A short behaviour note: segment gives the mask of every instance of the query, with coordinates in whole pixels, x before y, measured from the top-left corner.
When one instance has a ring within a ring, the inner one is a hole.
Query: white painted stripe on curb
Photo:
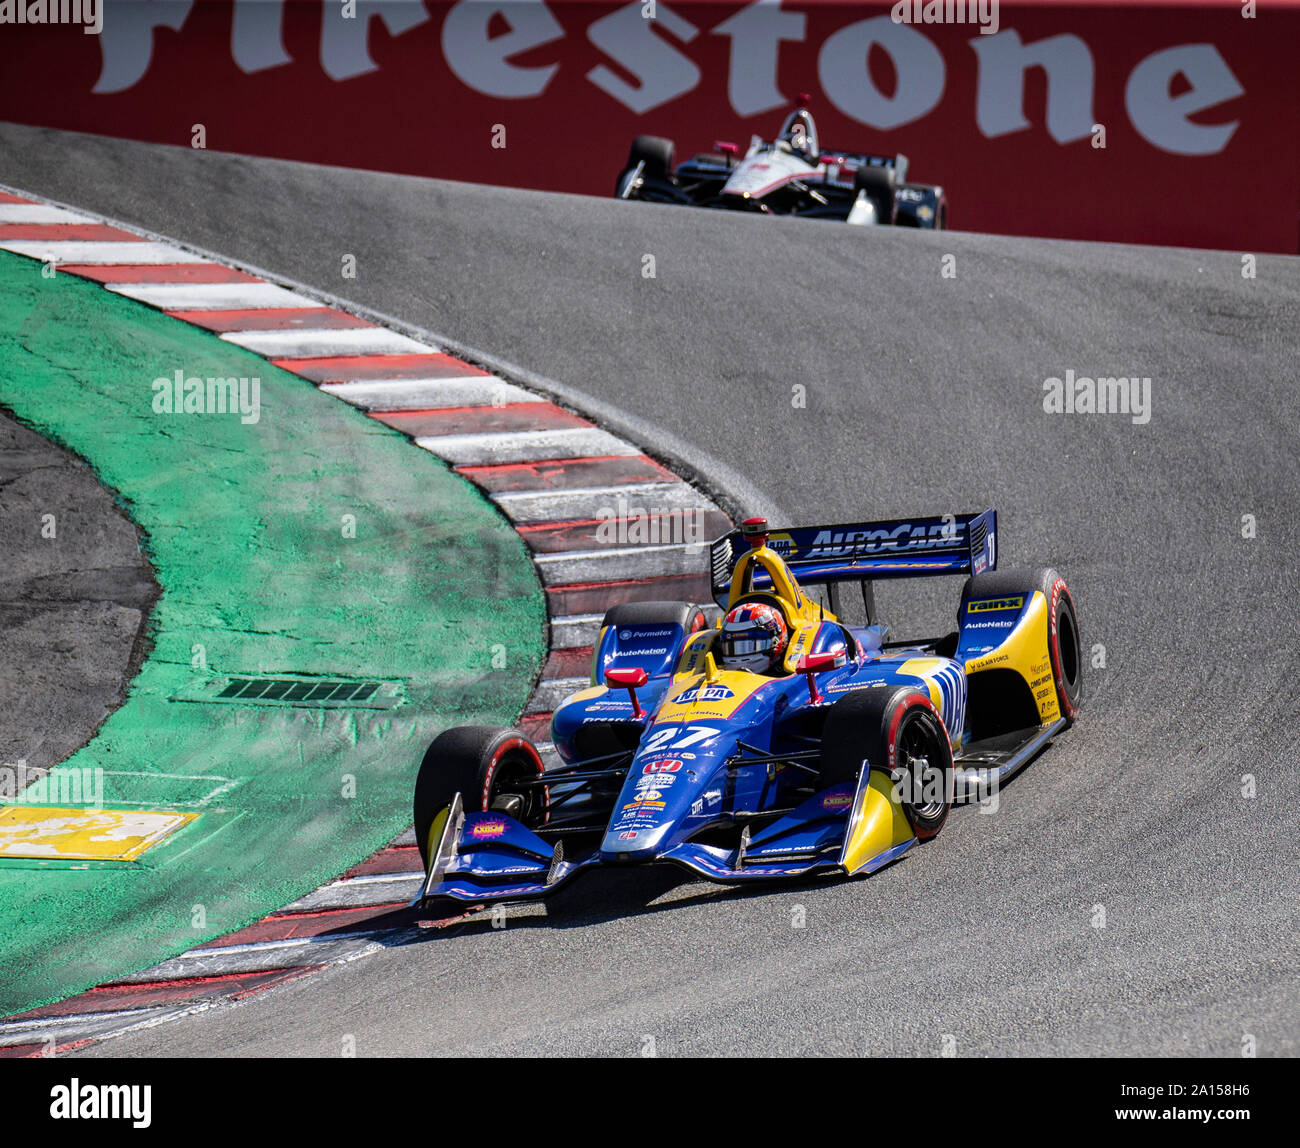
[[[333,882],[322,887],[277,911],[283,913],[316,911],[326,909],[372,906],[409,900],[418,893],[423,880],[423,873],[407,871],[399,873],[367,875]]]
[[[58,240],[44,241],[13,240],[0,242],[0,248],[46,262],[97,265],[128,265],[199,264],[209,262],[201,257],[164,244],[151,242]]]
[[[126,283],[107,283],[106,289],[164,310],[232,310],[282,308],[319,307],[319,302],[304,295],[266,283],[170,284]]]
[[[455,465],[479,465],[537,461],[607,455],[633,455],[641,453],[637,448],[603,430],[591,428],[418,437],[413,441]]]
[[[90,217],[65,209],[38,203],[31,204],[0,204],[0,224],[94,224],[99,222]]]
[[[551,770],[565,767],[567,764],[560,755],[558,751],[551,742],[539,742],[534,744],[542,761],[545,770]]]
[[[695,509],[712,510],[717,508],[709,499],[687,483],[671,481],[662,483],[611,486],[562,490],[502,492],[492,496],[512,522],[522,524],[556,521],[593,520],[619,513],[620,499],[631,510],[635,508],[645,513]]]
[[[543,585],[550,586],[578,583],[607,582],[706,572],[707,547],[699,542],[602,551],[567,552],[533,555],[533,560],[542,576]]]
[[[284,941],[193,950],[133,975],[109,983],[114,985],[145,984],[158,981],[270,971],[331,962],[366,955],[383,947],[371,932],[324,938],[298,938]]]
[[[566,698],[572,693],[590,687],[590,680],[584,677],[550,679],[539,682],[526,708],[526,713],[538,713],[551,712]]]
[[[357,381],[322,385],[321,390],[369,411],[382,412],[512,404],[546,401],[540,397],[495,377],[482,375],[476,371],[473,375],[436,379]]]
[[[356,327],[337,329],[266,330],[226,332],[219,335],[222,339],[264,356],[272,358],[301,358],[379,354],[436,353],[438,349],[382,327]]]
[[[603,614],[588,614],[567,616],[551,619],[551,649],[570,649],[593,646],[598,635]]]
[[[133,1023],[146,1017],[174,1010],[174,1006],[159,1006],[89,1013],[13,1022],[0,1022],[0,1048],[31,1043],[44,1043],[48,1037],[61,1044],[114,1031],[124,1025]]]

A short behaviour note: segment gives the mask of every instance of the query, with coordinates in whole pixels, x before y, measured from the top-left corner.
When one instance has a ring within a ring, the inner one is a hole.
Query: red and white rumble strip
[[[99,282],[108,290],[152,306],[257,354],[399,431],[442,459],[494,501],[528,545],[546,593],[551,653],[520,724],[552,764],[558,760],[548,742],[550,713],[564,696],[587,683],[592,647],[603,611],[618,602],[652,599],[709,600],[705,545],[672,540],[647,546],[607,542],[611,521],[620,511],[637,516],[652,538],[687,511],[702,540],[718,536],[732,524],[713,502],[636,446],[533,391],[471,364],[437,346],[207,256],[81,212],[0,188],[0,249],[57,264],[58,271]],[[412,925],[407,908],[423,878],[410,831],[338,879],[260,921],[142,972],[0,1022],[0,1056],[47,1055],[244,997],[333,963],[364,957]]]

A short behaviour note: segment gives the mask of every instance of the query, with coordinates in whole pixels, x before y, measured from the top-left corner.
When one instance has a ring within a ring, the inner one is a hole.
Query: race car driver
[[[725,617],[718,643],[717,659],[721,667],[728,670],[742,670],[760,674],[771,674],[780,672],[789,637],[787,625],[780,610],[776,606],[760,602],[746,602],[734,606]]]
[[[807,162],[815,165],[818,160],[817,130],[810,112],[803,108],[799,108],[788,116],[778,137],[779,141],[787,145],[792,152],[798,155]]]

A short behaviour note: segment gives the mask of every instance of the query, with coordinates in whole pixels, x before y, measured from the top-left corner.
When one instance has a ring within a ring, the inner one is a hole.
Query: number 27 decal
[[[683,749],[699,744],[718,735],[719,730],[711,726],[693,725],[684,727],[672,725],[656,729],[641,746],[643,751],[659,752]]]

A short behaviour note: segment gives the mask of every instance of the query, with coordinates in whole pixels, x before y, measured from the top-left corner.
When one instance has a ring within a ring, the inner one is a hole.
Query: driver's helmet
[[[732,608],[725,617],[718,645],[720,664],[726,669],[765,673],[777,666],[786,649],[788,638],[787,625],[779,609],[767,603],[750,602],[740,604]]]
[[[811,113],[805,109],[801,108],[789,114],[785,121],[779,139],[789,145],[791,150],[811,163],[816,163],[819,153],[816,128]]]

